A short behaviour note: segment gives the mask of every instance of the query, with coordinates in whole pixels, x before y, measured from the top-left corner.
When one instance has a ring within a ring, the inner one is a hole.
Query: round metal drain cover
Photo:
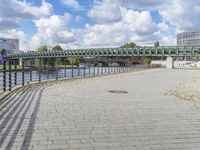
[[[107,92],[111,93],[122,94],[129,93],[127,91],[117,90],[111,90]]]

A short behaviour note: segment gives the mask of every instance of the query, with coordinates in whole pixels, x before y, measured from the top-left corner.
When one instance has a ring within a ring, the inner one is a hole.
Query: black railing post
[[[14,76],[15,80],[14,78],[14,84],[17,85],[17,62],[15,60],[15,66],[14,67],[15,71]]]
[[[99,64],[97,67],[97,73],[99,76]]]
[[[80,76],[80,69],[78,64],[78,76]]]
[[[89,64],[88,68],[89,66],[89,76],[91,72],[90,67],[91,64]]]
[[[74,78],[74,72],[73,65],[71,65],[71,69],[72,73],[71,72],[71,77]]]
[[[3,91],[6,91],[6,61],[3,61]]]
[[[58,80],[58,69],[56,65],[56,80]]]
[[[39,68],[39,77],[38,75],[39,79],[39,82],[41,82],[41,68]]]
[[[86,68],[84,63],[84,69],[83,72],[84,70],[83,75],[85,78],[85,72]]]
[[[95,63],[93,66],[93,76],[95,76]]]
[[[66,61],[65,63],[65,78],[66,76]]]
[[[22,59],[22,86],[24,86],[24,61]]]
[[[32,70],[30,70],[30,82],[32,82]]]
[[[49,79],[49,67],[47,70],[47,79]]]
[[[11,71],[12,63],[13,62],[9,61],[9,91],[11,91],[11,90],[12,78],[11,80],[12,75]]]
[[[101,73],[103,76],[103,64],[101,67]]]

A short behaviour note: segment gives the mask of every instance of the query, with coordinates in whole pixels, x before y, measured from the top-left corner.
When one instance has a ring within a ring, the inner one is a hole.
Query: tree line
[[[61,65],[65,65],[68,61],[72,66],[75,65],[79,65],[79,64],[84,62],[84,58],[83,57],[75,56],[69,56],[71,57],[63,58],[44,58],[36,59],[36,65],[39,67],[49,68],[54,69],[56,67],[60,67]],[[59,51],[63,51],[63,49],[60,45],[56,45],[52,47],[52,48],[48,46],[42,46],[36,49],[37,52],[46,52],[55,51],[53,52]]]

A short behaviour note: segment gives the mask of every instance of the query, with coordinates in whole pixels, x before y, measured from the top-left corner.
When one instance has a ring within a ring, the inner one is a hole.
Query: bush
[[[150,64],[151,63],[151,59],[145,58],[144,60],[144,64]]]

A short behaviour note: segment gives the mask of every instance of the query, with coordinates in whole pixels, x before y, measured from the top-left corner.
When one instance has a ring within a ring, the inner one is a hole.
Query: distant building
[[[177,35],[177,46],[200,46],[200,31],[193,31],[191,32],[185,32],[178,34]]]
[[[9,51],[19,51],[19,39],[15,39],[5,38],[0,38],[0,48],[3,48]]]

